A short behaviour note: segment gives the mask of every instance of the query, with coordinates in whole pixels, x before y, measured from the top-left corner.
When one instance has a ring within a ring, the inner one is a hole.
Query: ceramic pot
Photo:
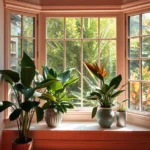
[[[45,119],[48,126],[49,127],[55,127],[59,126],[59,125],[62,121],[63,113],[59,112],[55,112],[53,108],[48,108],[45,112]]]
[[[12,150],[33,150],[33,142],[32,138],[28,138],[28,143],[21,143],[19,142],[19,138],[17,138],[13,140],[12,143]]]
[[[113,108],[103,108],[101,107],[97,112],[96,117],[97,121],[102,128],[110,128],[112,124],[114,121],[114,117],[115,115],[113,110],[111,109]]]
[[[125,127],[126,125],[126,111],[117,111],[116,114],[116,125],[119,127]]]

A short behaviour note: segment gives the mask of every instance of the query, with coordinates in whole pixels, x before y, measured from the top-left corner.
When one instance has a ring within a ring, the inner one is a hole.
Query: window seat
[[[110,129],[104,129],[100,128],[98,124],[95,122],[62,122],[62,123],[59,127],[55,128],[48,128],[45,122],[42,122],[37,124],[33,123],[31,127],[30,135],[34,140],[33,147],[34,145],[34,150],[60,150],[58,149],[65,150],[119,150],[150,150],[150,128],[145,128],[138,126],[133,125],[131,124],[127,124],[126,127],[120,128],[118,126],[117,128],[115,122]],[[3,132],[3,150],[11,150],[11,142],[13,138],[17,137],[18,131],[17,133],[16,127],[12,127],[14,128],[6,128]]]

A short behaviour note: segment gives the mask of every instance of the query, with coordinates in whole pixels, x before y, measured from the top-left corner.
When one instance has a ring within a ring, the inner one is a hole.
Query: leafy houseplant
[[[10,121],[16,120],[17,122],[18,131],[19,135],[19,138],[14,141],[21,144],[31,141],[30,140],[28,136],[28,135],[34,113],[36,113],[37,122],[41,121],[43,118],[43,114],[44,114],[43,110],[40,106],[39,108],[40,100],[41,99],[36,99],[36,97],[45,97],[41,94],[39,90],[46,87],[45,86],[50,85],[55,82],[57,81],[54,79],[45,80],[41,82],[36,86],[33,86],[33,80],[35,76],[36,68],[34,63],[30,57],[24,52],[23,59],[22,57],[21,64],[21,72],[20,74],[14,71],[10,70],[0,70],[0,74],[2,74],[2,79],[6,81],[6,82],[10,84],[14,92],[16,98],[16,102],[15,103],[7,101],[4,101],[0,102],[0,113],[9,107],[11,107],[13,111],[12,112],[9,117]]]
[[[99,87],[95,87],[94,91],[89,94],[88,99],[97,101],[99,104],[93,108],[92,113],[92,118],[94,118],[97,112],[97,109],[100,104],[101,109],[102,108],[104,108],[104,112],[107,114],[103,115],[104,119],[106,115],[110,115],[111,114],[113,115],[110,123],[107,123],[107,121],[106,121],[106,125],[99,117],[98,121],[100,125],[100,126],[105,127],[110,127],[114,119],[114,115],[111,110],[110,110],[113,105],[114,107],[114,101],[116,97],[124,91],[124,90],[121,89],[126,85],[124,85],[119,89],[121,90],[116,90],[119,86],[121,82],[122,78],[122,76],[120,75],[117,76],[112,79],[109,84],[106,84],[104,80],[108,73],[105,69],[104,71],[104,65],[101,67],[99,67],[97,63],[90,64],[86,62],[85,63],[85,64],[90,71],[99,79],[100,79],[101,83],[100,89]],[[101,113],[102,109],[101,111],[100,109],[98,113],[102,114]],[[109,110],[109,112],[107,111],[106,113],[106,110]],[[97,116],[98,119],[98,114]]]
[[[43,73],[42,77],[39,73],[37,77],[39,81],[48,80],[56,80],[58,81],[54,83],[49,86],[49,85],[47,86],[45,91],[43,92],[43,96],[45,96],[45,98],[41,97],[46,100],[46,103],[42,106],[43,110],[46,110],[45,117],[46,121],[49,127],[50,126],[54,127],[58,126],[62,119],[62,114],[67,112],[67,109],[71,109],[73,108],[73,104],[70,102],[76,97],[69,94],[69,93],[67,89],[69,86],[77,82],[78,81],[78,77],[72,77],[71,79],[71,72],[75,69],[70,69],[60,73],[58,73],[52,68],[49,69],[47,66],[43,66]],[[37,80],[36,83],[38,87],[39,82]]]

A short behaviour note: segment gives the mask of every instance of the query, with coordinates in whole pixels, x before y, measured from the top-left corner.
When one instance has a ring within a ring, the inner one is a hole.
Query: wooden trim
[[[150,150],[149,144],[150,142],[150,131],[103,131],[99,130],[95,131],[83,131],[85,130],[77,131],[69,130],[67,131],[46,129],[48,130],[32,130],[30,131],[30,135],[34,140],[33,145],[33,149],[36,150],[44,150],[51,149],[56,150],[60,149],[65,150],[67,149],[72,150],[78,149],[79,150],[85,150],[83,149],[92,150],[96,150],[100,149],[105,150],[135,150],[133,149],[139,150],[143,149],[144,150]],[[16,138],[18,134],[18,132],[14,130],[4,130],[3,133],[3,139],[2,146],[3,144],[3,149],[11,149],[11,145],[12,139]]]

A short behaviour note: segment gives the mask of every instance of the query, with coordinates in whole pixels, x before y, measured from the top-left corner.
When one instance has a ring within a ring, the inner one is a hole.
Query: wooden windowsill
[[[97,122],[65,122],[63,121],[59,127],[55,128],[48,128],[44,120],[43,122],[37,123],[39,124],[33,123],[31,126],[30,135],[28,135],[34,139],[33,145],[33,149],[36,150],[86,150],[121,150],[150,150],[150,128],[145,128],[140,126],[136,126],[131,124],[127,124],[126,127],[121,128],[117,127],[115,123],[113,124],[111,128],[107,129],[100,128]],[[12,127],[10,128],[5,128],[3,131],[3,140],[2,142],[3,150],[11,150],[11,143],[14,138],[18,137],[17,127]]]
[[[150,131],[150,128],[148,128],[144,127],[131,124],[127,123],[126,126],[127,127],[118,127],[117,128],[116,123],[112,123],[114,124],[110,127],[112,128],[106,128],[108,129],[102,128],[100,127],[97,122],[62,122],[58,127],[54,128],[52,128],[48,127],[45,121],[43,121],[39,123],[32,123],[31,128],[31,130],[41,130],[54,131],[58,131],[56,130],[61,131],[61,130],[64,131],[83,131],[81,130],[86,131]],[[6,127],[5,130],[17,130],[17,128],[15,127]]]

